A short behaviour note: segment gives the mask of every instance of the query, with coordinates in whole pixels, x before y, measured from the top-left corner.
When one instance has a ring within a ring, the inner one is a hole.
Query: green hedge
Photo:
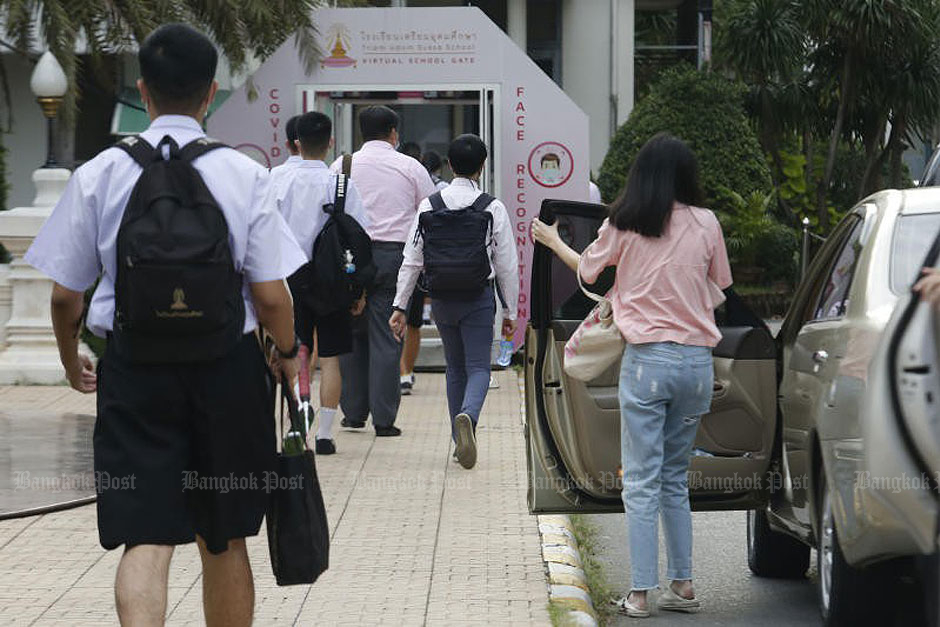
[[[688,66],[679,66],[665,71],[651,87],[650,93],[638,102],[627,122],[617,130],[599,173],[598,183],[605,201],[611,201],[620,193],[635,155],[646,141],[659,132],[668,132],[686,141],[698,157],[706,206],[719,210],[731,210],[724,188],[745,196],[753,192],[768,192],[772,186],[770,171],[755,134],[745,115],[744,102],[746,87],[715,73],[698,71]]]

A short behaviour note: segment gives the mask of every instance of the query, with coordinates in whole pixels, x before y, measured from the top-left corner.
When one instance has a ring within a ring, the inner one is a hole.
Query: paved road
[[[703,610],[694,616],[664,612],[643,623],[657,626],[712,625],[727,627],[803,627],[821,624],[816,601],[815,576],[815,552],[812,557],[812,565],[808,578],[801,580],[770,580],[755,577],[748,571],[746,553],[746,520],[744,512],[705,512],[693,514],[695,588],[703,603]],[[585,516],[597,529],[597,558],[605,567],[610,588],[619,596],[625,593],[628,582],[628,554],[625,523],[622,514]],[[613,626],[637,625],[637,620],[617,615],[608,623]],[[665,582],[665,547],[660,548],[660,560],[663,582]]]

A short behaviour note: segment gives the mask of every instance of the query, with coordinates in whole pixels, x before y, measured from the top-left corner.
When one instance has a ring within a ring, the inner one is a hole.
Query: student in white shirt
[[[124,213],[143,168],[124,149],[109,148],[73,172],[64,193],[24,258],[53,279],[52,319],[61,358],[70,386],[83,393],[98,392],[93,456],[96,473],[127,480],[132,489],[103,489],[96,495],[100,544],[108,550],[124,545],[114,586],[118,617],[124,625],[161,625],[166,617],[168,569],[175,545],[197,541],[202,560],[205,616],[207,624],[248,625],[252,618],[254,597],[253,582],[244,537],[257,535],[269,501],[262,478],[276,469],[276,438],[267,367],[254,333],[259,320],[273,336],[281,358],[276,369],[290,381],[297,371],[291,298],[284,281],[305,260],[269,196],[269,173],[233,148],[218,148],[197,157],[190,162],[220,209],[228,229],[228,242],[235,269],[242,277],[243,328],[229,353],[213,360],[178,363],[138,363],[149,355],[119,352],[112,337],[96,371],[88,358],[77,353],[84,292],[98,281],[86,321],[95,335],[111,337],[115,322],[115,282],[118,272],[116,245]],[[182,148],[205,137],[201,124],[216,92],[217,51],[206,36],[183,24],[169,24],[156,29],[142,44],[138,53],[142,78],[137,82],[152,123],[138,138],[159,149],[164,160],[178,159],[174,144]],[[188,310],[199,298],[180,289],[158,294],[150,283],[140,292],[168,311]],[[255,477],[258,486],[236,491],[199,480],[231,477],[241,482]]]
[[[489,226],[479,243],[485,245],[489,268],[488,278],[484,264],[481,285],[466,281],[462,275],[445,285],[435,286],[432,266],[426,264],[426,234],[422,217],[432,210],[434,196],[420,203],[419,214],[413,221],[404,251],[404,260],[399,273],[393,313],[388,323],[400,341],[405,335],[406,308],[422,270],[427,270],[434,317],[442,340],[446,363],[446,386],[456,460],[465,468],[473,468],[477,455],[475,431],[490,383],[490,362],[495,312],[494,280],[498,282],[504,305],[503,336],[515,333],[519,289],[517,252],[510,219],[505,207],[499,200],[493,199],[482,210],[492,215]],[[448,159],[455,176],[450,186],[438,193],[445,212],[469,208],[481,197],[479,180],[487,155],[486,146],[477,135],[458,136],[450,145]],[[477,260],[467,260],[469,266]],[[480,250],[473,241],[473,249]],[[432,251],[427,248],[428,259]]]
[[[288,158],[282,163],[270,169],[271,179],[271,184],[275,187],[279,187],[288,176],[288,175],[302,160],[298,147],[297,122],[301,116],[297,115],[290,118],[285,125],[285,134],[286,136],[285,147],[288,153]]]
[[[327,168],[324,158],[333,145],[331,119],[321,112],[309,112],[300,116],[296,124],[297,144],[302,160],[288,173],[276,195],[277,207],[291,229],[302,250],[310,259],[317,238],[329,217],[323,207],[334,202],[338,177]],[[342,381],[338,357],[352,351],[352,311],[342,310],[320,317],[303,304],[294,282],[290,282],[294,295],[295,327],[301,342],[309,347],[313,347],[313,335],[315,330],[321,374],[319,423],[315,438],[316,454],[334,454],[336,450],[332,434],[332,426],[341,395]],[[360,196],[353,181],[347,181],[345,212],[366,228],[368,224]],[[360,313],[362,302],[355,312]]]

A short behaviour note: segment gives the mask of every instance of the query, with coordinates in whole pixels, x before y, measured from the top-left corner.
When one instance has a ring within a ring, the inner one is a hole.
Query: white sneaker
[[[657,602],[658,609],[663,610],[691,613],[697,612],[700,608],[701,604],[697,598],[687,599],[674,592],[670,584],[661,594]]]

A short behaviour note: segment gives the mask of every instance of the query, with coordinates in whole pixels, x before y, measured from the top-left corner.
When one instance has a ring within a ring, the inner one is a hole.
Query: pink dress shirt
[[[422,200],[435,192],[436,188],[424,166],[413,158],[399,152],[388,142],[380,140],[366,141],[352,157],[351,178],[359,192],[370,224],[366,229],[370,237],[376,241],[404,243],[417,213],[417,209]],[[335,172],[340,171],[342,159],[338,158],[330,168]]]
[[[598,233],[597,239],[585,249],[580,262],[581,277],[587,282],[594,282],[607,266],[616,266],[616,278],[609,295],[613,307],[614,321],[628,343],[675,342],[679,344],[714,347],[722,337],[714,321],[714,296],[709,287],[709,280],[722,290],[732,285],[732,278],[720,224],[712,211],[676,203],[661,238],[646,237],[632,231],[621,231],[605,220]]]

